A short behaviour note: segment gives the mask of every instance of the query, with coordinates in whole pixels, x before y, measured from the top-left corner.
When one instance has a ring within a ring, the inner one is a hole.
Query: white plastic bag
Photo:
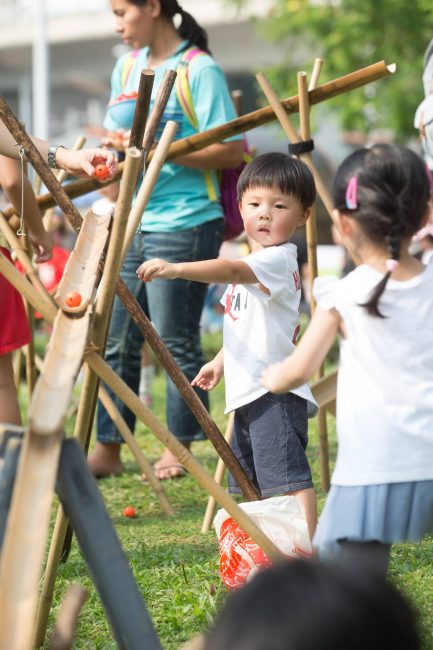
[[[292,496],[281,496],[258,501],[242,503],[239,505],[279,549],[289,558],[311,558],[312,550],[307,523],[302,505]],[[243,584],[262,568],[271,565],[270,560],[258,545],[245,533],[225,510],[221,509],[217,512],[213,523],[219,540],[220,558],[220,577],[228,589],[235,589]]]

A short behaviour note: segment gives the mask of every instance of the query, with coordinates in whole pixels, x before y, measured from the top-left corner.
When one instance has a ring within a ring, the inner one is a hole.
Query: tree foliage
[[[310,70],[314,58],[320,56],[325,60],[320,82],[332,79],[380,60],[397,64],[397,71],[393,76],[333,100],[333,106],[338,106],[342,125],[346,129],[359,129],[366,132],[375,129],[391,129],[399,141],[414,136],[413,117],[416,107],[423,98],[422,75],[424,51],[433,35],[433,8],[430,0],[274,0],[268,18],[259,22],[258,27],[266,38],[283,44],[284,52],[283,62],[275,66],[271,72],[273,82],[280,93],[284,96],[296,88],[296,71],[302,69]],[[248,0],[229,0],[239,5],[247,4]]]

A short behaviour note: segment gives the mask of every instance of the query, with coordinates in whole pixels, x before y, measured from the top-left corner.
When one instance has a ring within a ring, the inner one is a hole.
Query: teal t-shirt
[[[173,162],[167,162],[163,167],[141,222],[141,231],[170,232],[188,229],[223,216],[219,199],[218,180],[215,172],[210,172],[218,200],[210,201],[203,171],[178,165]],[[223,72],[210,55],[203,54],[194,58],[189,64],[189,82],[199,126],[198,132],[194,129],[185,115],[177,98],[176,87],[172,89],[156,140],[160,137],[167,120],[175,121],[178,125],[176,140],[216,127],[236,117],[235,111]],[[136,62],[129,75],[123,88],[122,85],[122,73],[128,53],[119,58],[112,73],[111,84],[111,100],[115,99],[122,93],[138,90],[141,70],[149,67],[147,62],[148,48],[144,48],[137,53]],[[150,110],[165,72],[169,69],[176,70],[187,43],[183,42],[172,56],[154,70],[155,75]],[[109,130],[130,128],[132,124],[125,124],[125,117],[121,120],[109,106],[103,125]],[[235,136],[225,141],[240,140],[242,136]]]

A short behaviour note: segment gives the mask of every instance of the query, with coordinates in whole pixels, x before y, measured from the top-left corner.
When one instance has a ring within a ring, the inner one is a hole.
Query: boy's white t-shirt
[[[332,480],[333,485],[360,485],[427,480],[433,480],[433,259],[421,274],[407,281],[401,282],[390,279],[379,301],[379,309],[386,318],[371,317],[362,306],[383,276],[367,265],[360,266],[341,280],[321,278],[315,281],[314,292],[317,303],[324,309],[336,308],[343,320],[346,337],[341,341],[337,393],[338,456]]]
[[[260,383],[262,372],[269,364],[282,361],[285,357],[293,352],[299,331],[299,307],[301,291],[301,284],[297,260],[297,250],[295,244],[288,243],[277,246],[273,246],[249,255],[242,259],[252,270],[261,284],[269,290],[270,294],[265,293],[258,284],[240,285],[230,284],[220,300],[225,309],[223,330],[224,348],[224,370],[226,393],[226,413],[251,402],[268,392]],[[317,405],[308,386],[304,385],[291,391],[311,402],[310,413],[317,411]]]

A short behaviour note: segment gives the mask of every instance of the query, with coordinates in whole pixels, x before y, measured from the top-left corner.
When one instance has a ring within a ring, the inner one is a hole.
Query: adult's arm
[[[106,180],[110,179],[117,173],[117,165],[116,158],[113,152],[99,148],[84,149],[76,151],[69,150],[62,148],[58,148],[56,154],[56,162],[59,168],[65,169],[69,174],[79,176],[95,176],[95,166],[100,163],[105,163],[109,171],[109,175]],[[0,119],[0,153],[10,158],[19,159],[19,148],[3,122]],[[33,137],[32,140],[44,159],[47,160],[50,143]]]
[[[21,170],[19,162],[5,156],[0,156],[0,184],[4,192],[16,210],[17,214],[21,215],[22,208],[21,203],[22,198],[21,193],[23,190],[23,203],[24,207],[23,214],[28,229],[31,242],[36,256],[35,261],[40,262],[48,261],[52,256],[52,241],[43,224],[42,218],[36,198],[31,185],[27,177],[22,178]]]

